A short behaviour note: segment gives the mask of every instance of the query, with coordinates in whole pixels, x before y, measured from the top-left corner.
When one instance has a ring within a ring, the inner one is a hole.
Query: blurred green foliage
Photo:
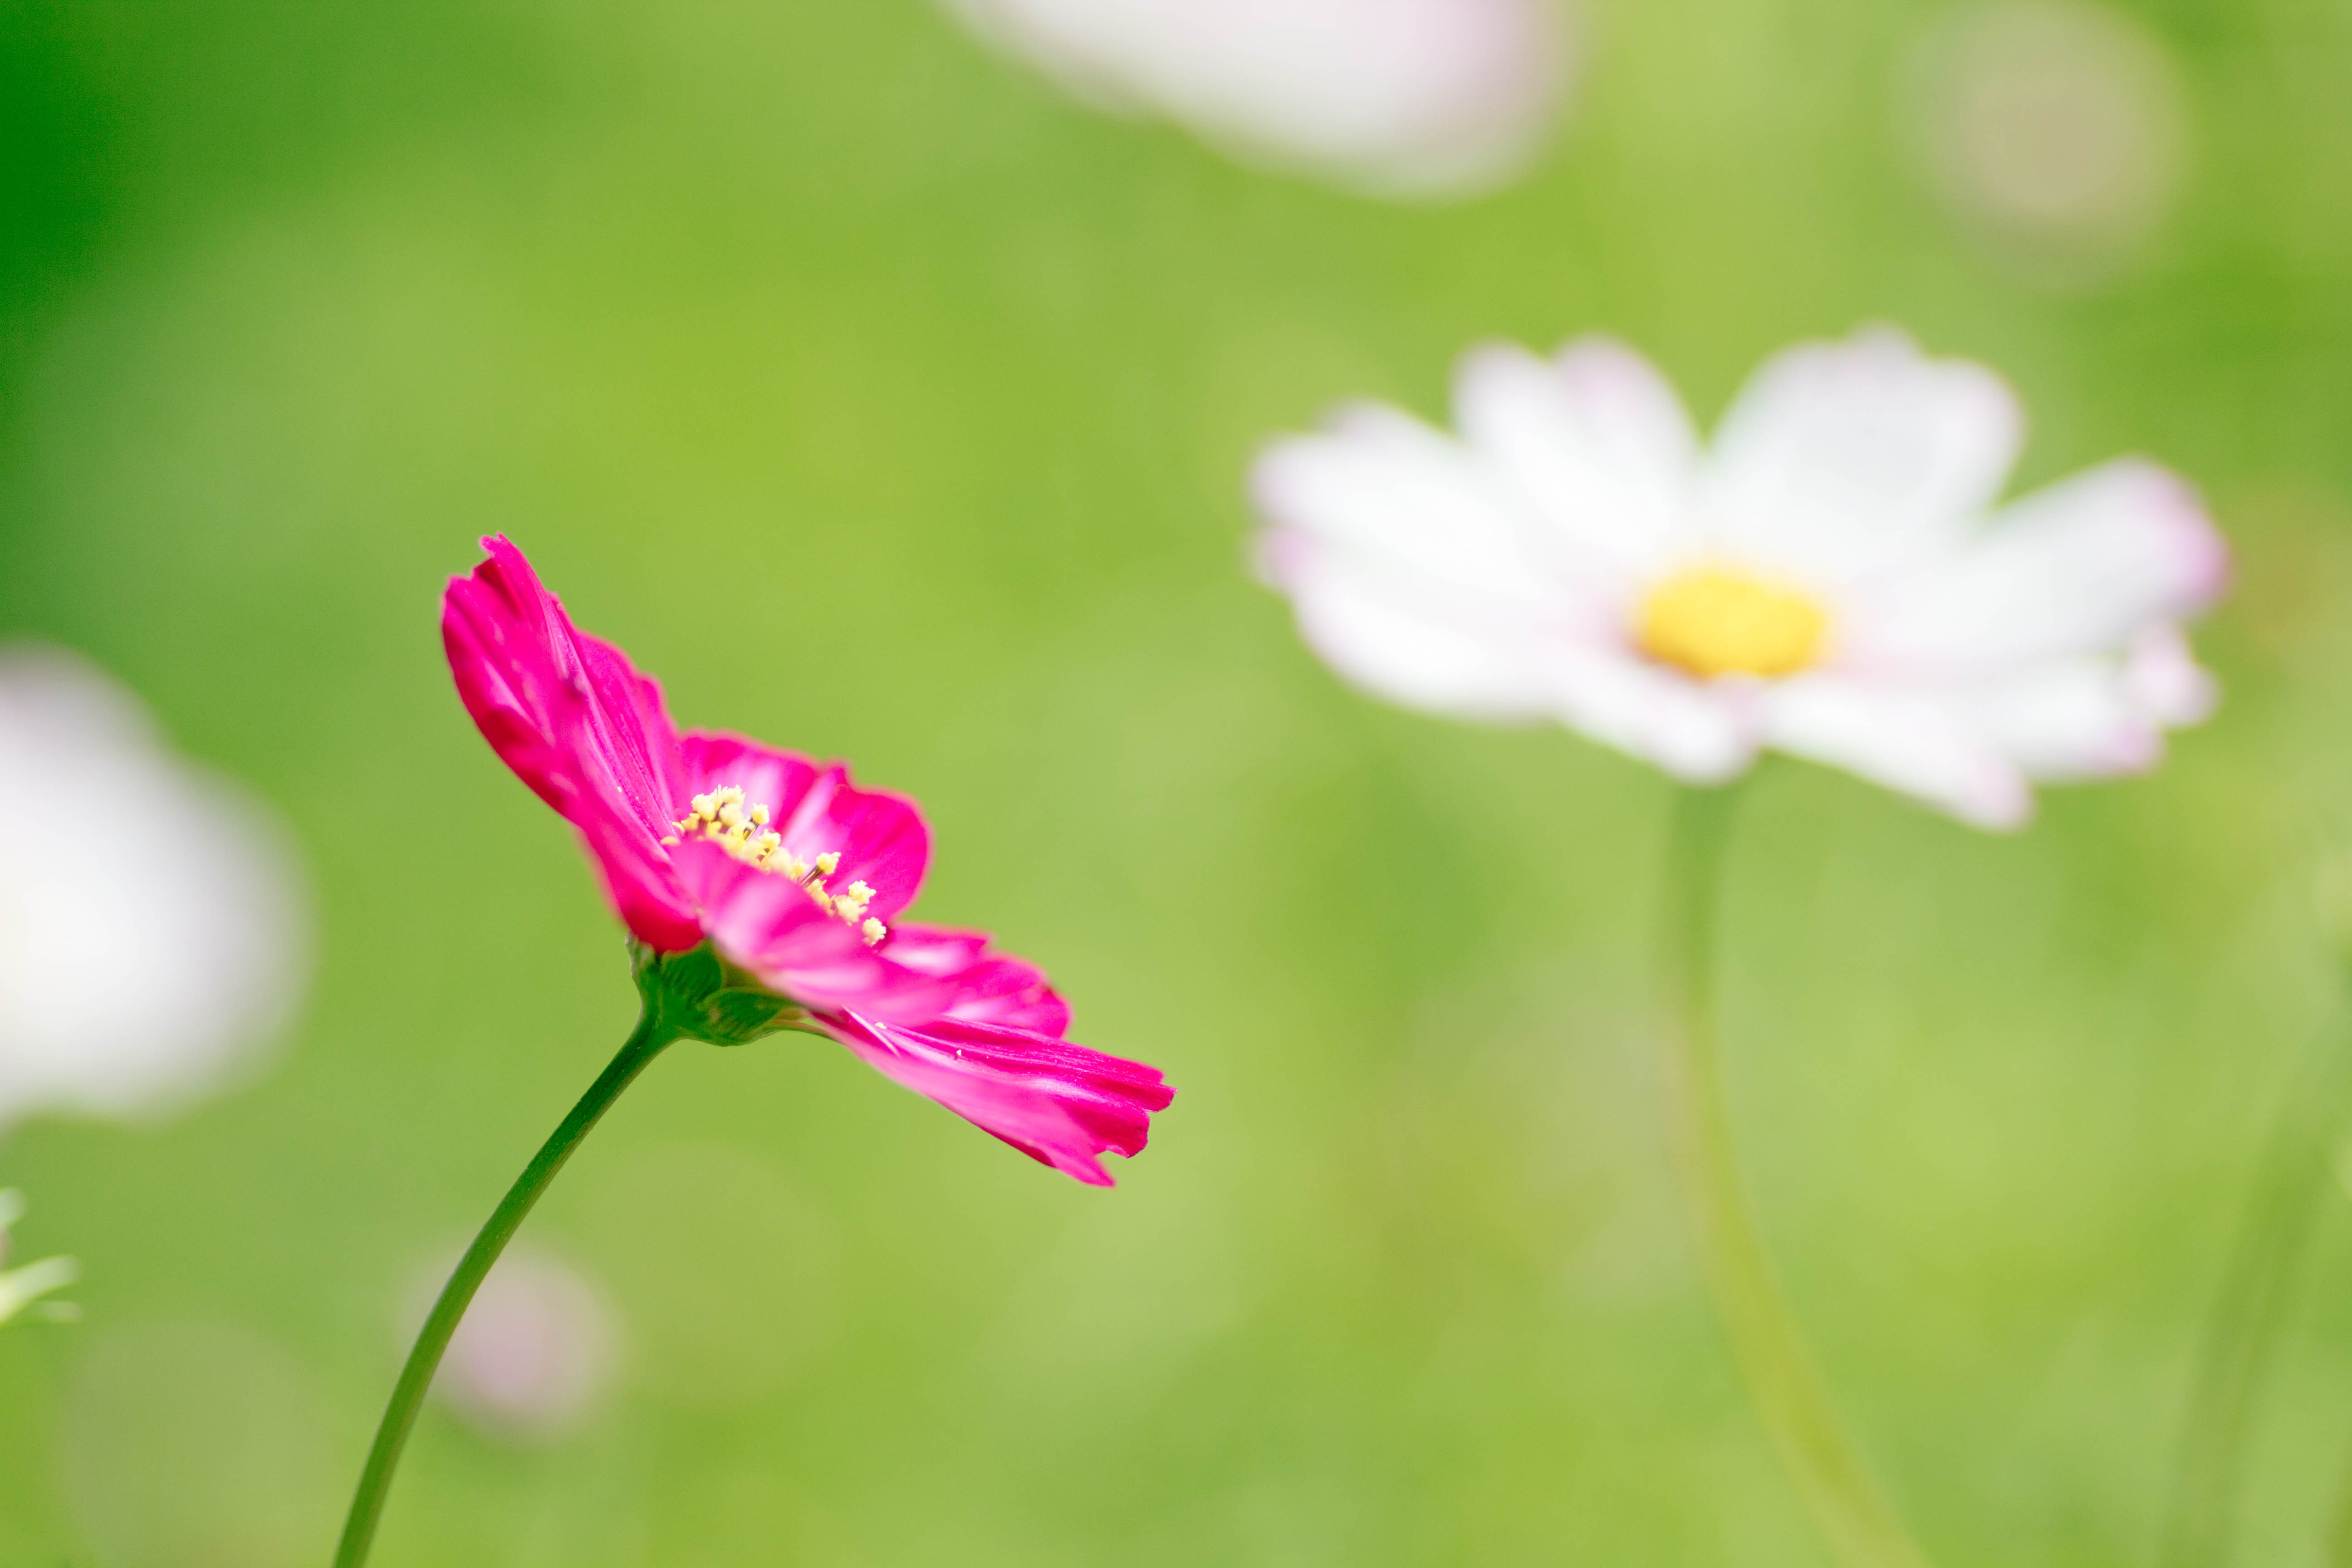
[[[635,1349],[619,1393],[581,1434],[510,1450],[430,1413],[387,1516],[381,1564],[627,1566],[1813,1564],[1819,1551],[1744,1405],[1692,1273],[1664,1165],[1642,1028],[1664,781],[1558,731],[1485,731],[1378,709],[1318,668],[1245,568],[1239,477],[1255,441],[1360,392],[1440,413],[1449,362],[1471,340],[1614,330],[1654,354],[1709,416],[1766,352],[1882,317],[2011,375],[2034,416],[2027,479],[2147,449],[2203,483],[2243,556],[2240,590],[2200,640],[2228,684],[2224,711],[2148,781],[2053,794],[2030,834],[1987,838],[1838,775],[1780,765],[1759,784],[1731,873],[1727,1016],[1746,1151],[1766,1225],[1853,1421],[1937,1561],[2020,1567],[2141,1562],[2152,1546],[2191,1350],[2261,1134],[2329,991],[2305,894],[2310,849],[2352,782],[2352,11],[2323,0],[2142,0],[2189,87],[2190,180],[2151,248],[2097,288],[2042,288],[1968,237],[1936,201],[1904,126],[1905,63],[1941,9],[1920,0],[1591,0],[1580,95],[1555,155],[1515,192],[1465,205],[1386,207],[1234,168],[1166,127],[1099,119],[980,50],[922,0],[401,5],[5,0],[0,22],[0,627],[81,648],[142,691],[188,752],[253,784],[294,822],[315,877],[322,953],[304,1021],[267,1078],[165,1128],[33,1123],[0,1145],[0,1178],[37,1198],[22,1245],[82,1258],[87,1322],[0,1339],[0,1563],[180,1568],[320,1562],[395,1363],[398,1300],[417,1269],[465,1237],[632,1022],[626,956],[569,836],[489,756],[452,697],[435,634],[437,588],[488,529],[511,531],[583,621],[664,677],[679,716],[833,755],[924,800],[940,836],[928,916],[986,925],[1054,970],[1090,1044],[1163,1065],[1182,1095],[1108,1195],[1055,1178],[814,1040],[671,1052],[593,1139],[527,1232],[604,1281]],[[2307,1562],[2352,1443],[2352,1225],[2327,1215],[2273,1386],[2247,1515],[2247,1562]]]

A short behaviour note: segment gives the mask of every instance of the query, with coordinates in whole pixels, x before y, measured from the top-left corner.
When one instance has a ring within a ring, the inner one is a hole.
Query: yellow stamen
[[[832,895],[833,901],[841,918],[846,921],[855,921],[862,919],[874,896],[874,890],[861,880],[851,883],[847,889]]]
[[[841,893],[829,892],[824,879],[836,872],[842,858],[837,851],[821,852],[811,862],[784,848],[782,834],[767,827],[773,816],[767,804],[748,802],[741,787],[727,784],[690,798],[690,814],[674,823],[677,833],[661,841],[674,846],[686,837],[698,837],[715,843],[746,864],[800,883],[823,910],[858,931],[867,945],[881,942],[887,934],[887,927],[866,913],[876,893],[866,882],[854,881]]]
[[[1655,585],[1640,604],[1635,631],[1638,647],[1650,657],[1705,679],[1736,674],[1769,678],[1790,675],[1810,666],[1821,651],[1829,628],[1829,615],[1817,600],[1801,589],[1732,567],[1705,564],[1683,570]]]

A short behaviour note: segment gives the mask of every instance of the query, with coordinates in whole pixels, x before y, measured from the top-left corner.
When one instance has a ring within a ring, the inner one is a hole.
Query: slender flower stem
[[[2347,1474],[2339,1484],[2340,1489],[2320,1560],[2326,1568],[2352,1568],[2352,1474]]]
[[[2330,1178],[2331,1155],[2346,1124],[2347,1089],[2352,1089],[2352,1019],[2339,1014],[2314,1038],[2270,1135],[2206,1330],[2190,1395],[2161,1555],[2165,1568],[2219,1568],[2228,1558],[2233,1511],[2249,1423],[2320,1198]],[[2352,1496],[2347,1496],[2346,1518],[2336,1525],[2331,1562],[2352,1565]]]
[[[1841,1423],[1774,1276],[1747,1200],[1732,1145],[1720,1066],[1714,1003],[1714,937],[1720,870],[1736,801],[1735,789],[1685,789],[1675,805],[1669,850],[1663,941],[1665,1020],[1660,1034],[1670,1111],[1673,1152],[1697,1234],[1706,1279],[1758,1414],[1837,1561],[1847,1568],[1926,1568],[1926,1559],[1875,1488]]]
[[[638,1025],[623,1047],[526,1166],[470,1246],[432,1310],[402,1371],[363,1468],[334,1561],[335,1568],[360,1568],[368,1556],[394,1474],[437,1366],[478,1287],[553,1178],[620,1094],[679,1033],[650,998]]]

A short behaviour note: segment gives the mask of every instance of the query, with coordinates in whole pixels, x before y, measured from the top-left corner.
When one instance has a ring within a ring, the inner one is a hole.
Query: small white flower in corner
[[[307,930],[292,854],[277,822],[243,791],[183,762],[161,739],[138,699],[83,660],[53,647],[0,646],[0,1127],[37,1110],[141,1118],[175,1109],[215,1087],[273,1038],[288,1017],[306,964]]]
[[[1343,410],[1322,434],[1277,441],[1254,469],[1263,574],[1293,599],[1305,637],[1338,670],[1369,690],[1410,706],[1479,719],[1559,721],[1695,784],[1727,781],[1769,747],[1844,768],[1989,829],[2021,826],[2032,811],[2031,783],[2132,773],[2158,760],[2164,730],[2204,718],[2215,698],[2179,627],[2223,588],[2227,551],[2189,485],[2155,463],[2123,458],[1996,508],[2021,441],[2022,415],[2009,387],[1982,366],[1926,358],[1903,334],[1882,329],[1786,351],[1761,367],[1704,447],[1674,391],[1643,358],[1610,340],[1583,339],[1548,360],[1509,345],[1473,351],[1454,384],[1458,438],[1383,405]]]
[[[1379,195],[1434,195],[1495,187],[1517,174],[1533,158],[1555,118],[1568,77],[1564,30],[1553,0],[947,0],[980,34],[1050,74],[1081,98],[1114,109],[1162,113],[1244,160],[1309,172]]]
[[[16,1321],[41,1320],[68,1321],[79,1318],[79,1309],[69,1303],[42,1300],[42,1297],[75,1282],[81,1274],[78,1263],[71,1258],[53,1257],[10,1270],[0,1269],[0,1328]],[[26,1211],[26,1205],[22,1194],[13,1189],[0,1189],[0,1264],[5,1264],[9,1230]]]

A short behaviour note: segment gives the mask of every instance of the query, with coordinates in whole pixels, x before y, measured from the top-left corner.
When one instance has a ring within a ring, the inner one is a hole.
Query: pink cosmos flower
[[[483,541],[489,559],[449,585],[444,603],[444,641],[462,700],[490,745],[524,783],[577,829],[621,918],[653,962],[709,947],[730,978],[749,978],[759,1025],[825,1033],[882,1072],[1045,1163],[1089,1184],[1112,1184],[1100,1153],[1137,1154],[1147,1143],[1150,1116],[1173,1100],[1159,1070],[1067,1042],[1068,1009],[1034,964],[991,949],[987,935],[906,921],[929,860],[929,830],[913,801],[852,784],[846,769],[728,733],[676,730],[657,686],[614,646],[579,632],[514,544],[499,535]],[[750,1036],[720,1029],[701,1035],[729,1044]]]

